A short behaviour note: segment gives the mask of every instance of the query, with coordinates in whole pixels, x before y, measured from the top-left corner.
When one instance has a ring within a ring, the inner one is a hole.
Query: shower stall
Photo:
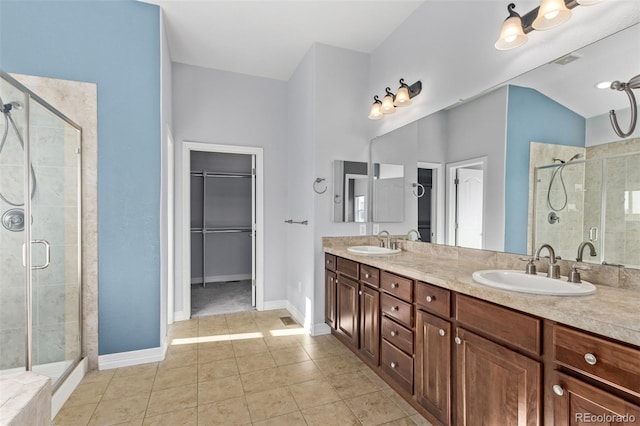
[[[80,200],[81,177],[81,128],[11,76],[0,70],[0,269],[0,375],[29,370],[50,377],[55,391],[81,359],[82,353]]]

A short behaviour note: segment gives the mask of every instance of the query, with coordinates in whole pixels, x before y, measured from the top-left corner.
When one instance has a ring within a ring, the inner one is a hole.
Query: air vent
[[[298,323],[290,316],[285,316],[287,317],[280,317],[281,320],[285,326],[294,325]]]
[[[569,55],[564,56],[557,59],[558,60],[553,61],[553,63],[560,65],[566,65],[579,59],[581,58],[578,56],[569,54]]]

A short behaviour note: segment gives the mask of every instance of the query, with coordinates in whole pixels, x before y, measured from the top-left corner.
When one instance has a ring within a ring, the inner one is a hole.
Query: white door
[[[483,171],[476,169],[458,168],[456,178],[456,245],[462,247],[475,248],[482,249],[483,224]]]
[[[257,231],[256,220],[256,154],[251,156],[252,161],[251,186],[251,219],[252,229],[250,235],[252,243],[251,244],[251,253],[252,259],[251,259],[252,301],[252,306],[256,308],[256,235]]]

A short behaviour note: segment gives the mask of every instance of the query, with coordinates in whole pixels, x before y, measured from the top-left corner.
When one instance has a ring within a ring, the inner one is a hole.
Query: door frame
[[[263,166],[263,147],[254,147],[216,144],[202,142],[184,141],[182,148],[182,221],[180,225],[182,230],[182,276],[183,312],[187,320],[191,315],[191,265],[190,222],[191,217],[190,176],[191,169],[190,164],[191,151],[238,154],[255,155],[255,185],[256,189],[255,198],[255,231],[254,236],[255,248],[255,277],[256,309],[260,311],[264,309],[264,189]]]
[[[418,161],[417,166],[418,169],[427,169],[432,170],[432,187],[434,190],[432,200],[432,232],[435,231],[435,241],[432,240],[432,243],[443,244],[445,243],[445,187],[445,181],[443,171],[444,167],[443,163],[425,162]]]
[[[467,168],[478,165],[483,172],[483,180],[486,181],[488,156],[483,156],[446,164],[446,183],[447,191],[446,214],[446,244],[451,245],[455,245],[456,235],[456,217],[457,205],[455,180],[457,173],[457,169],[463,168]],[[484,248],[486,244],[485,238],[486,220],[486,202],[487,195],[486,184],[483,184],[483,190],[482,199],[483,203],[482,210],[483,214],[482,229],[482,247]]]

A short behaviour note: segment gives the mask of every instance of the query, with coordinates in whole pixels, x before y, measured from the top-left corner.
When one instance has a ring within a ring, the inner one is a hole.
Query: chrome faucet
[[[550,245],[545,243],[539,246],[536,251],[534,256],[535,260],[540,260],[540,254],[542,249],[547,248],[549,255],[549,266],[547,274],[547,277],[556,279],[560,278],[560,267],[556,262],[556,258],[554,250]]]
[[[597,253],[594,246],[591,242],[587,241],[584,241],[579,245],[577,253],[576,261],[581,262],[583,261],[584,249],[588,246],[590,249],[590,256],[593,257],[597,256]]]
[[[416,234],[416,241],[420,241],[421,239],[421,235],[418,230],[414,229],[412,229],[407,232],[407,240],[411,241],[411,234],[414,233]]]
[[[388,231],[384,230],[381,230],[377,235],[377,237],[382,247],[390,248],[390,235]],[[385,234],[386,234],[386,245],[382,239],[382,235]]]

